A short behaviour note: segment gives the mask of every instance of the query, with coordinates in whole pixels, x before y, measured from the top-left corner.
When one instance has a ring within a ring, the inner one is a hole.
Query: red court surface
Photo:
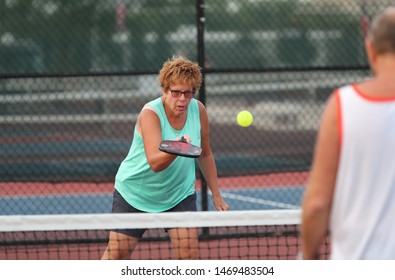
[[[75,182],[56,183],[42,182],[0,182],[0,196],[40,195],[57,194],[63,194],[106,193],[111,193],[114,187],[112,183],[97,183]],[[295,172],[291,173],[276,173],[261,175],[247,176],[231,177],[219,178],[218,182],[221,189],[255,188],[282,187],[288,187],[305,185],[308,177],[308,172]],[[200,190],[201,185],[198,179],[196,189]]]

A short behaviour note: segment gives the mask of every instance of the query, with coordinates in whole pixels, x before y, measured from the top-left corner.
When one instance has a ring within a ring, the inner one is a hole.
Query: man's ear
[[[365,48],[368,60],[369,63],[372,70],[374,71],[374,68],[376,61],[377,56],[372,42],[369,38],[365,39]]]

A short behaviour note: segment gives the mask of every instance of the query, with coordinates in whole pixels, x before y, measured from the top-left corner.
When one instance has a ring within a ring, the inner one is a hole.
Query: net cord
[[[178,227],[207,227],[230,226],[282,225],[291,225],[300,224],[301,214],[301,209],[296,210],[266,210],[236,211],[218,212],[214,211],[186,212],[147,213],[87,214],[47,215],[13,215],[0,217],[0,232],[31,231],[83,230],[108,230],[120,228],[155,228]]]

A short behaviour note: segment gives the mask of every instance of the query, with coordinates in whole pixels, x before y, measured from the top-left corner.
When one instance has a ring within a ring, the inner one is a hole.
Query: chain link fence
[[[129,149],[137,116],[143,105],[161,94],[157,75],[164,61],[174,55],[183,55],[200,63],[204,73],[204,85],[196,98],[203,100],[209,113],[211,141],[218,168],[220,184],[232,209],[264,209],[272,207],[267,201],[278,203],[273,208],[298,208],[311,161],[316,132],[325,101],[334,88],[344,84],[365,79],[370,75],[364,51],[363,38],[372,15],[392,1],[313,1],[278,0],[272,1],[208,0],[204,1],[172,0],[94,0],[72,1],[50,0],[11,0],[0,2],[0,214],[87,213],[110,212],[112,184],[117,169]],[[242,110],[250,110],[254,116],[254,124],[246,129],[236,125],[236,114]],[[204,183],[199,180],[198,189],[203,189],[200,201],[203,209],[209,208]],[[199,28],[205,32],[199,39]]]

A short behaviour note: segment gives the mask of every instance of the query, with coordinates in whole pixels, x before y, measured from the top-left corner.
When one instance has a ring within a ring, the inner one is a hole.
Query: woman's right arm
[[[137,129],[142,137],[144,145],[144,148],[148,162],[150,166],[154,172],[159,172],[165,169],[174,161],[177,156],[170,154],[162,152],[158,149],[158,147],[162,139],[162,134],[159,117],[154,110],[148,109],[143,109],[140,114],[137,123]]]

